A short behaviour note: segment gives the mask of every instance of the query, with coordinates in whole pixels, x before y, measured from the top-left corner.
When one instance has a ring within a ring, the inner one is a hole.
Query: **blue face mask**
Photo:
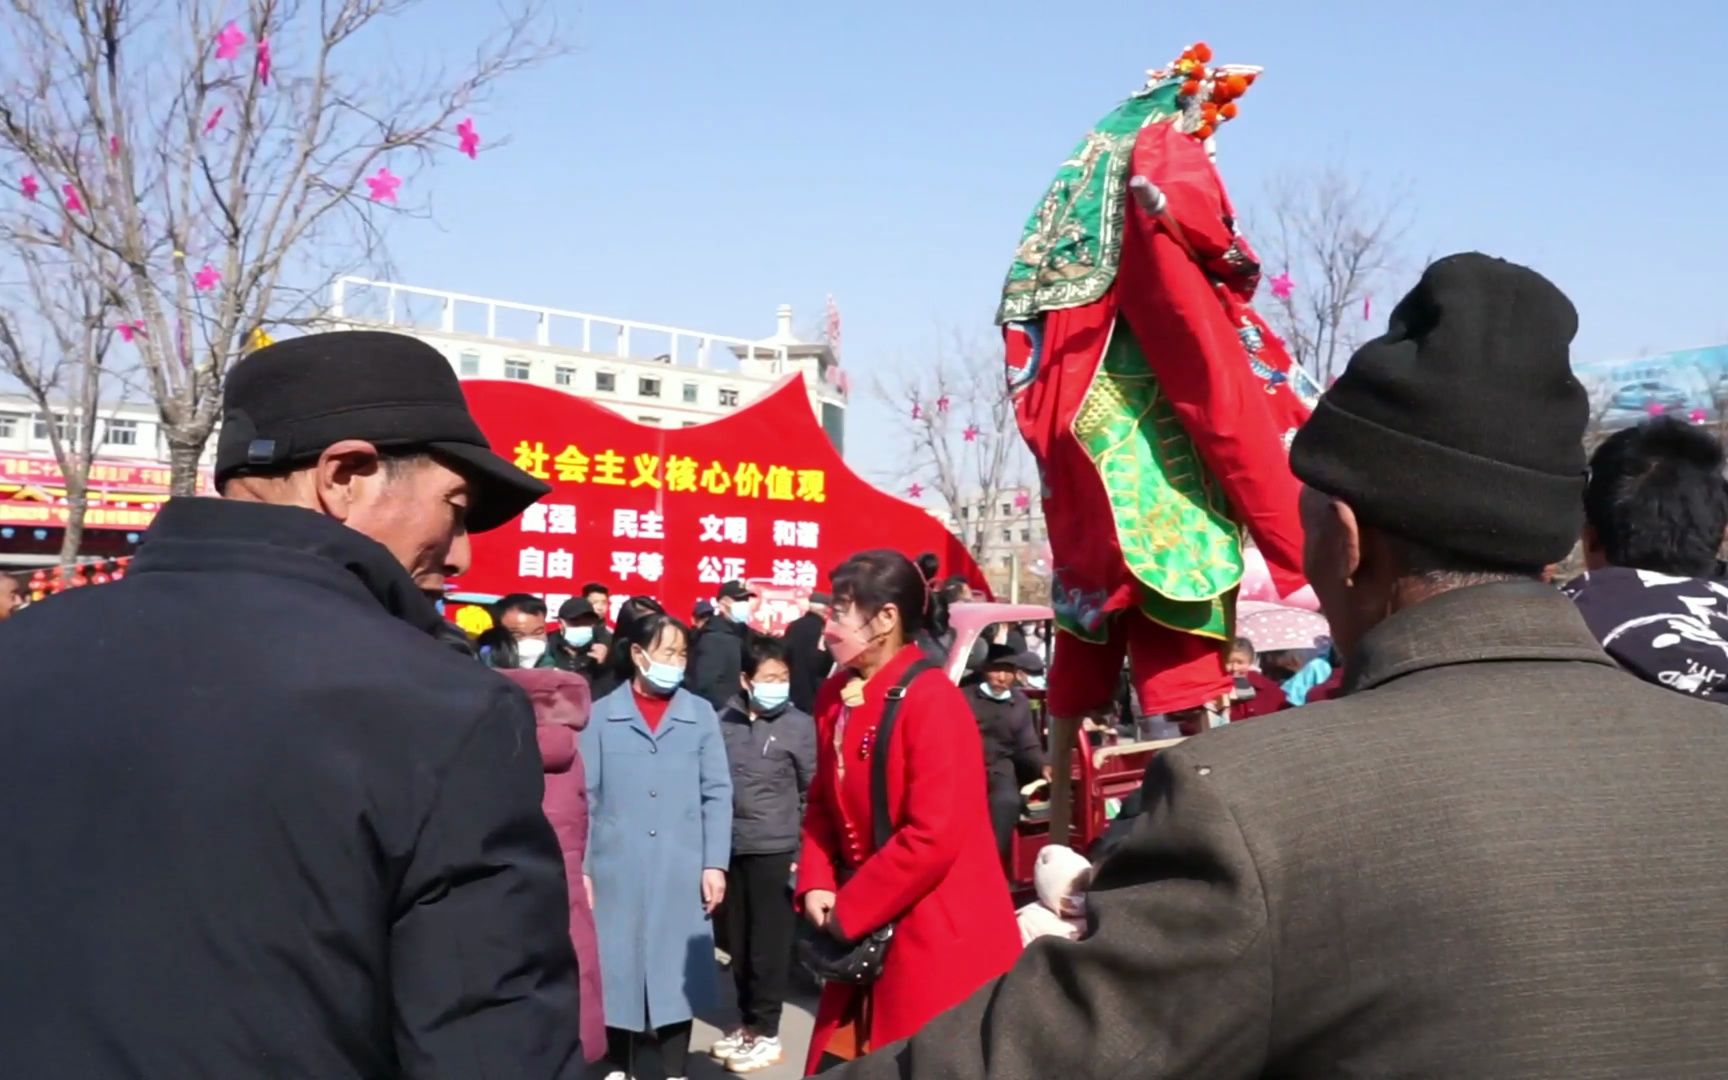
[[[1008,689],[998,690],[987,683],[981,683],[980,687],[985,696],[998,701],[1006,701],[1011,697],[1012,691]]]
[[[646,669],[642,669],[642,675],[651,688],[664,696],[674,693],[681,685],[685,672],[685,666],[651,661]]]
[[[764,712],[772,712],[785,706],[789,702],[790,683],[756,682],[751,687],[751,698],[758,709]]]
[[[594,628],[590,626],[580,626],[578,627],[568,627],[563,630],[563,638],[570,645],[577,648],[586,648],[592,643],[594,636]]]
[[[742,603],[733,603],[728,610],[728,617],[733,621],[740,624],[748,624],[751,617],[750,609]]]

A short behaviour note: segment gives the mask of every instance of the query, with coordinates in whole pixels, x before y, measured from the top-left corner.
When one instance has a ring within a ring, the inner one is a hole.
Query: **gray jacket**
[[[752,719],[742,698],[734,699],[721,714],[721,727],[731,770],[733,789],[733,854],[740,855],[781,854],[798,850],[806,795],[815,770],[817,733],[811,716],[790,706],[773,716]]]
[[[1395,614],[1366,636],[1349,659],[1346,697],[1198,736],[1156,757],[1148,776],[1145,815],[1101,868],[1088,902],[1093,921],[1087,941],[1035,941],[1010,973],[914,1036],[839,1070],[844,1079],[1068,1076],[1247,1077],[1695,1077],[1728,1075],[1728,723],[1720,709],[1625,675],[1603,653],[1573,606],[1555,590],[1531,583],[1485,585],[1446,593]]]

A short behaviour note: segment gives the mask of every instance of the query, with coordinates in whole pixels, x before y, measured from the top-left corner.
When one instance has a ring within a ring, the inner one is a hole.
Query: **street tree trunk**
[[[87,466],[82,470],[62,469],[66,482],[68,513],[58,558],[64,576],[69,579],[77,563],[84,533],[88,501]]]
[[[188,497],[196,494],[199,464],[208,436],[196,437],[183,432],[170,431],[165,436],[168,444],[171,484],[169,493],[174,497]]]

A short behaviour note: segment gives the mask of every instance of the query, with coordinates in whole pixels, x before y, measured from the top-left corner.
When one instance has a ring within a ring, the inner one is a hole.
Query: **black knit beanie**
[[[1589,411],[1586,391],[1570,370],[1569,345],[1577,329],[1577,311],[1560,289],[1532,269],[1477,253],[1449,256],[1433,264],[1391,313],[1386,334],[1361,347],[1294,439],[1289,460],[1296,476],[1313,488],[1347,502],[1364,522],[1427,546],[1504,568],[1538,568],[1564,558],[1580,535],[1585,468],[1582,439]]]

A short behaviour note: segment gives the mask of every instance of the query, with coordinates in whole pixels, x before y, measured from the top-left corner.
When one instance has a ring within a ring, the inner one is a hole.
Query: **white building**
[[[167,463],[167,444],[161,434],[159,413],[152,404],[103,405],[99,411],[94,449],[96,457],[103,460]],[[0,451],[48,457],[53,454],[49,433],[49,418],[25,395],[0,393]],[[65,425],[67,421],[63,412],[57,412],[52,422]],[[213,438],[205,453],[206,465],[213,455]]]
[[[562,390],[604,405],[641,424],[666,427],[692,426],[722,416],[758,399],[787,374],[803,374],[813,412],[838,449],[843,451],[846,396],[834,353],[827,344],[802,342],[792,333],[792,308],[784,304],[778,309],[776,333],[758,340],[357,278],[345,278],[333,287],[329,319],[336,328],[388,329],[416,336],[444,353],[460,377],[517,380]]]
[[[1021,568],[1033,568],[1047,556],[1048,533],[1040,501],[1035,494],[1006,489],[989,502],[980,496],[972,496],[958,508],[958,518],[945,509],[932,509],[932,514],[973,552],[981,568],[994,578],[1008,574],[1017,562]]]

